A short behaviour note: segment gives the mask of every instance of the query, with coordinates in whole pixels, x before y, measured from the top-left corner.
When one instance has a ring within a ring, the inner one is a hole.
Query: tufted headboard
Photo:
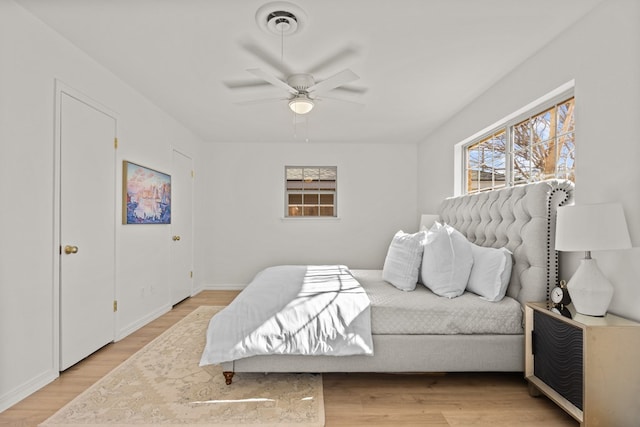
[[[557,207],[569,204],[573,201],[573,183],[565,180],[551,180],[446,199],[442,203],[438,212],[442,221],[448,223],[466,236],[468,240],[480,246],[493,247],[505,247],[513,253],[513,268],[507,295],[516,299],[522,304],[532,301],[548,301],[550,287],[558,282],[558,256],[555,250],[555,223]]]

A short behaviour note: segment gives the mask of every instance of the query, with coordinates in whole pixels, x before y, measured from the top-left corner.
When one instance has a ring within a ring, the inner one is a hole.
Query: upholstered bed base
[[[568,181],[551,180],[443,200],[438,213],[441,219],[461,232],[473,243],[489,247],[505,247],[513,253],[513,269],[507,295],[523,304],[530,301],[548,300],[549,288],[558,281],[558,263],[555,248],[555,220],[557,207],[570,203],[573,198],[573,184]],[[257,356],[225,363],[222,370],[230,372],[417,372],[490,371],[522,371],[524,364],[524,335],[502,335],[478,334],[474,335],[373,335],[375,356]]]
[[[375,356],[293,356],[281,355],[252,357],[222,364],[223,371],[238,372],[398,372],[511,371],[522,371],[524,366],[524,344],[523,335],[373,335]]]

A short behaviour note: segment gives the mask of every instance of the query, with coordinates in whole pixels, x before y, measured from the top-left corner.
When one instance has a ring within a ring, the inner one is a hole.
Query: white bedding
[[[283,266],[271,267],[261,271],[247,287],[232,303],[212,318],[206,334],[207,342],[200,361],[200,366],[225,362],[257,355],[275,354],[322,355],[342,356],[359,354],[373,355],[371,327],[370,305],[368,296],[346,266],[329,266]]]
[[[413,292],[400,291],[382,279],[382,270],[351,270],[354,276],[364,288],[370,300],[372,317],[371,323],[373,335],[402,334],[416,335],[493,334],[522,334],[522,307],[517,300],[507,297],[498,302],[487,301],[469,291],[454,299],[437,296],[420,283]]]

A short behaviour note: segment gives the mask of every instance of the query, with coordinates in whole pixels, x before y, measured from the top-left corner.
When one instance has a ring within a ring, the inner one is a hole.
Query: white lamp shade
[[[420,224],[419,231],[426,230],[424,229],[428,230],[432,227],[435,222],[440,220],[440,219],[439,215],[435,214],[422,214]]]
[[[632,247],[623,210],[621,204],[617,203],[603,204],[577,205],[559,207],[557,212],[555,249],[561,251],[590,251],[628,249]]]

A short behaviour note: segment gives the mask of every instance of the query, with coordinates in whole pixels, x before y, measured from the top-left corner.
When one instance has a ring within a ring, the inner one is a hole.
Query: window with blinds
[[[337,167],[333,166],[322,167],[302,166],[285,166],[285,198],[286,204],[285,217],[337,217],[336,207],[337,193]]]

